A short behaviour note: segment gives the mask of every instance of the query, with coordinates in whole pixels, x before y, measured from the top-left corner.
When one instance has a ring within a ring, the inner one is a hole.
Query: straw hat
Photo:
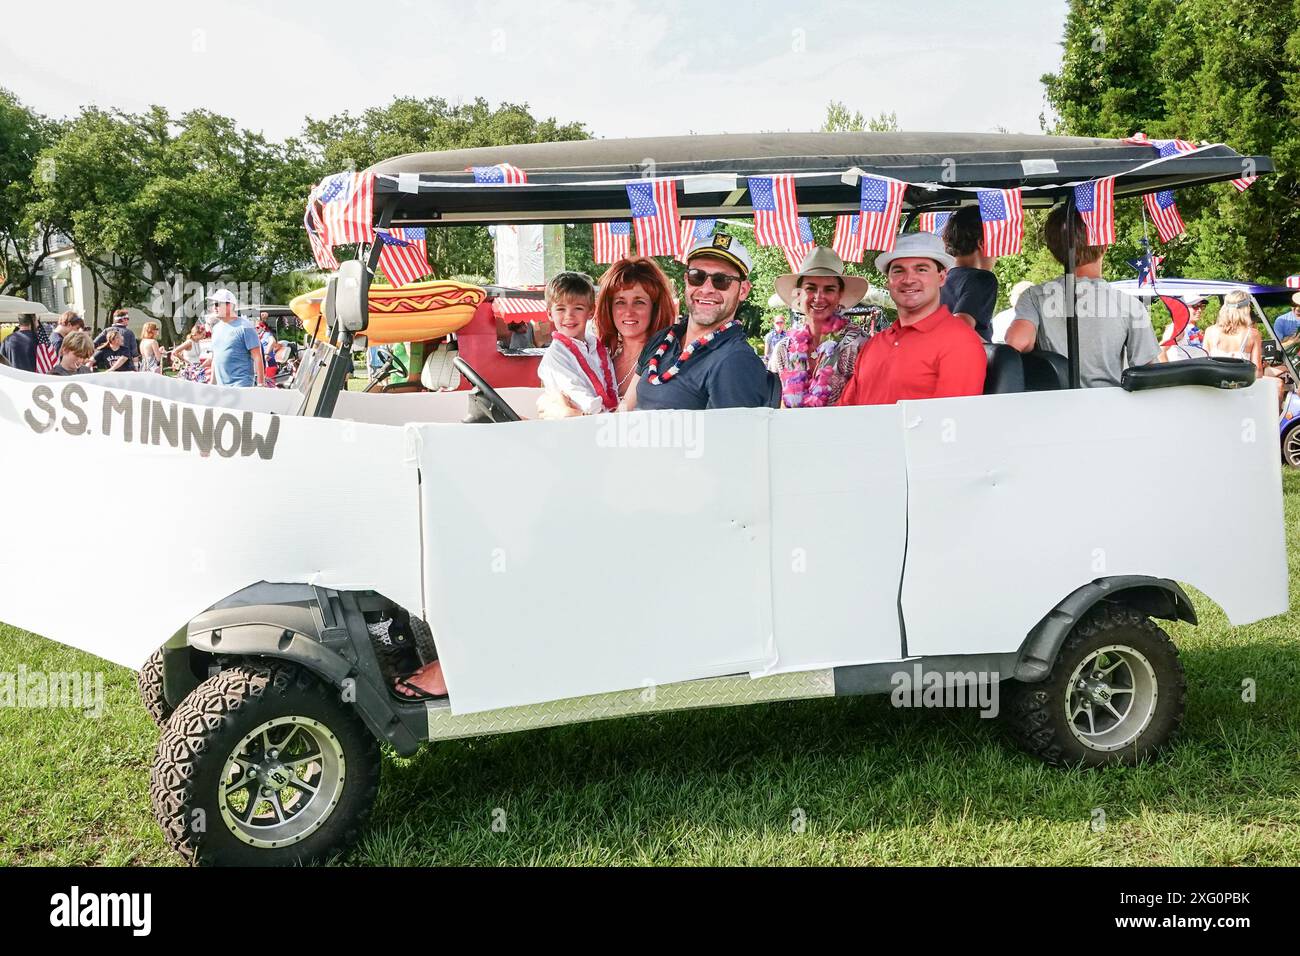
[[[810,276],[827,277],[839,277],[843,282],[843,290],[840,303],[840,309],[848,309],[859,303],[866,296],[869,286],[867,280],[861,277],[845,275],[843,262],[833,250],[819,246],[813,248],[804,259],[798,272],[777,277],[774,284],[776,294],[788,305],[793,305],[793,296],[802,278]]]

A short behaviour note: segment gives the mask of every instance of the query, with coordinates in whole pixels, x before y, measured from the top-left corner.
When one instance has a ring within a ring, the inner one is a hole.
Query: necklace
[[[820,344],[813,351],[811,330],[807,322],[790,334],[786,341],[787,357],[790,369],[781,372],[783,403],[788,408],[811,407],[823,407],[830,403],[831,382],[835,369],[834,354],[848,326],[847,319],[837,314],[828,322]],[[810,364],[813,370],[810,376]]]
[[[687,322],[683,321],[672,326],[647,363],[647,378],[651,385],[665,384],[678,374],[682,366],[695,355],[705,350],[718,336],[739,325],[739,321],[733,318],[714,330],[696,339],[685,347],[674,364],[661,375],[658,371],[660,359],[677,340],[678,335],[683,334],[687,327]]]

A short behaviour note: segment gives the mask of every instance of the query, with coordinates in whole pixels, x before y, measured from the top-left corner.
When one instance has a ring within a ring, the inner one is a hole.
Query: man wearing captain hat
[[[940,290],[955,260],[947,252],[940,238],[932,233],[911,233],[898,236],[892,250],[876,257],[875,268],[886,277],[888,289],[898,311],[898,320],[874,336],[859,350],[856,367],[837,404],[842,405],[892,404],[899,401],[982,394],[987,364],[983,341],[970,325],[955,316],[940,300]]]
[[[708,238],[697,240],[687,253],[684,304],[688,315],[649,340],[639,362],[636,379],[628,388],[622,408],[703,410],[712,408],[776,406],[778,383],[749,344],[744,329],[735,314],[750,292],[752,262],[749,252],[739,240],[722,232]]]
[[[865,328],[848,322],[841,312],[859,303],[867,293],[869,285],[866,279],[845,274],[843,260],[831,249],[816,246],[807,254],[797,273],[782,275],[775,280],[775,292],[786,304],[798,309],[805,315],[805,322],[776,345],[768,366],[782,379],[782,405],[789,408],[818,407],[835,404],[853,372],[859,348],[868,338]]]

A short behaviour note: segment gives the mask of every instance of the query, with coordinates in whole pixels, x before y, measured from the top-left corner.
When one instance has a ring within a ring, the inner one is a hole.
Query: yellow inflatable
[[[437,280],[399,287],[372,285],[369,291],[369,323],[365,335],[370,345],[426,341],[458,331],[470,321],[476,308],[486,297],[486,291],[478,286],[447,280]],[[296,297],[290,303],[290,308],[301,321],[308,337],[323,339],[328,338],[328,329],[320,313],[325,291],[321,288]]]

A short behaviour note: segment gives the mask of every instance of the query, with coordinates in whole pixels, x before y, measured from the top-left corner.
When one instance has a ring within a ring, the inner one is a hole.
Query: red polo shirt
[[[872,337],[859,352],[853,376],[846,384],[837,403],[841,406],[891,404],[899,401],[982,394],[987,363],[982,339],[966,322],[954,316],[946,306],[940,305],[933,313],[907,327],[898,322]]]

